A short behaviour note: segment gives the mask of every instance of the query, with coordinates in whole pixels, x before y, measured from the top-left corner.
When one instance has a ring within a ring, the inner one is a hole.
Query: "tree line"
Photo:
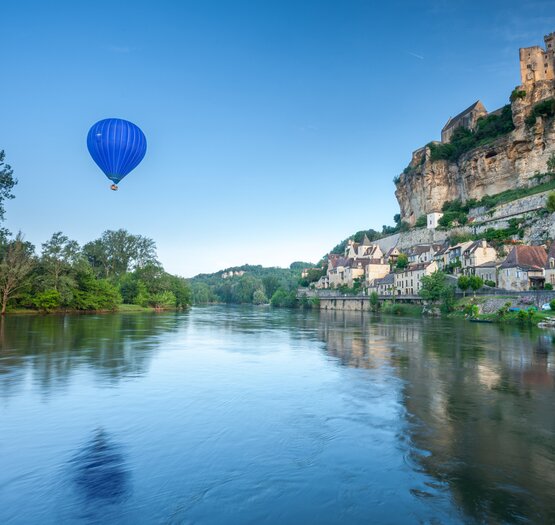
[[[0,228],[0,293],[1,313],[5,314],[10,309],[34,309],[44,311],[61,310],[116,310],[121,303],[161,309],[168,308],[183,308],[192,303],[191,291],[185,279],[165,272],[157,257],[155,241],[146,237],[132,234],[123,229],[105,231],[99,238],[82,245],[58,231],[42,244],[39,251],[19,233],[14,236],[4,228]],[[14,198],[13,189],[17,183],[11,167],[4,162],[5,154],[0,150],[0,221],[4,220],[4,201]]]

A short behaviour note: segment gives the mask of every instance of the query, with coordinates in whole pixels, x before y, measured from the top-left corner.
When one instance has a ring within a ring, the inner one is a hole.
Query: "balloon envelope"
[[[143,158],[146,152],[146,138],[143,132],[134,123],[121,119],[112,118],[99,121],[90,128],[87,138],[87,147],[92,158],[109,179],[116,184],[137,166]]]

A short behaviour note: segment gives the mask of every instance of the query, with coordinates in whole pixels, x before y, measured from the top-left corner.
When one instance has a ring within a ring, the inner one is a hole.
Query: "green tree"
[[[397,259],[396,266],[397,269],[405,269],[408,265],[408,257],[405,253],[400,253]]]
[[[466,291],[469,289],[470,285],[470,281],[469,277],[465,275],[461,275],[458,279],[457,281],[457,285],[460,290],[463,291],[463,296],[467,295],[466,294]]]
[[[273,295],[270,301],[271,306],[276,307],[285,307],[294,308],[297,304],[296,294],[294,290],[289,292],[280,287]]]
[[[259,289],[256,289],[253,295],[253,304],[257,305],[264,304],[268,303],[268,299],[263,290]]]
[[[13,171],[10,165],[5,163],[5,154],[4,150],[0,150],[0,222],[4,220],[5,211],[4,204],[5,201],[14,198],[12,191],[17,182],[13,175]]]
[[[263,277],[262,281],[266,297],[272,297],[276,290],[280,287],[281,283],[281,279],[276,275],[272,275],[270,274]]]
[[[380,304],[379,301],[379,297],[377,293],[378,292],[372,291],[369,297],[370,307],[372,311],[377,312],[379,309]]]
[[[36,265],[33,245],[24,241],[21,233],[19,233],[14,240],[7,242],[2,248],[2,256],[0,262],[0,283],[1,313],[3,316],[6,312],[8,302],[19,295],[22,291],[30,282],[31,273]]]
[[[480,289],[484,286],[484,282],[482,278],[478,276],[474,275],[473,275],[469,277],[469,285],[472,290],[473,290],[474,294]]]
[[[430,275],[422,276],[421,283],[420,295],[424,300],[432,302],[438,302],[442,297],[448,287],[447,282],[446,274],[440,271],[436,271]]]
[[[156,258],[156,246],[153,240],[142,236],[131,234],[123,229],[115,231],[108,230],[104,232],[100,238],[85,244],[83,252],[98,275],[106,277],[120,276],[129,271],[146,267],[146,266],[159,264]]]
[[[61,294],[61,304],[69,304],[72,297],[72,290],[76,287],[73,268],[81,256],[79,244],[75,241],[71,240],[60,232],[55,232],[48,241],[42,244],[42,251],[40,260],[41,274],[39,281],[40,287],[44,290],[53,289]]]

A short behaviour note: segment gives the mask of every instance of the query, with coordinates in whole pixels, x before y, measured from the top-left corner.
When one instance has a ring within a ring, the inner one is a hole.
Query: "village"
[[[483,239],[458,243],[452,246],[448,244],[420,244],[402,251],[395,246],[384,252],[378,242],[371,242],[366,235],[361,242],[349,241],[342,255],[330,253],[327,257],[328,263],[326,274],[313,284],[314,289],[337,290],[359,288],[363,294],[375,293],[384,298],[397,296],[414,297],[419,295],[422,278],[437,271],[445,272],[456,286],[459,276],[478,277],[477,282],[488,288],[519,292],[546,289],[552,289],[555,284],[555,243],[549,247],[518,244],[497,249]]]

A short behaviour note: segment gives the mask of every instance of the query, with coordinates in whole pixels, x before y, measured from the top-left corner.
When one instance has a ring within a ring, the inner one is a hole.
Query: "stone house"
[[[395,273],[394,282],[395,291],[397,295],[418,295],[421,288],[421,279],[426,275],[430,275],[438,270],[438,264],[434,261],[422,263],[410,264],[403,270]]]
[[[433,260],[435,254],[441,247],[440,245],[426,244],[421,245],[417,245],[408,250],[407,254],[409,262],[413,264],[429,262]]]
[[[390,271],[390,267],[388,263],[387,264],[383,258],[379,259],[372,259],[365,261],[365,279],[366,283],[370,284],[376,279],[382,278],[386,276]]]
[[[540,246],[528,246],[523,245],[513,247],[506,259],[499,267],[498,274],[498,287],[504,289],[518,291],[523,291],[534,289],[543,288],[545,279],[544,274],[544,269],[548,260],[547,254],[544,248]]]
[[[490,261],[479,265],[475,266],[471,275],[475,275],[481,278],[484,282],[489,281],[494,282],[497,287],[497,271],[498,263],[495,261]]]
[[[449,119],[441,131],[441,142],[446,143],[450,142],[451,139],[454,132],[457,128],[462,127],[473,130],[476,126],[478,119],[487,115],[487,111],[482,102],[478,100],[470,106],[454,117],[450,118]]]
[[[371,243],[366,235],[365,235],[361,243],[357,243],[352,240],[349,240],[344,253],[345,258],[350,259],[378,259],[383,257],[383,253],[378,244]]]
[[[373,281],[368,289],[368,293],[376,292],[380,296],[394,296],[395,273],[389,273],[381,278],[376,279]]]
[[[384,257],[385,261],[392,267],[397,263],[398,258],[401,253],[401,251],[396,247],[391,247],[386,253]]]
[[[475,275],[475,268],[486,263],[490,263],[496,260],[497,254],[495,249],[484,240],[479,240],[474,242],[463,251],[460,259],[461,263],[461,273],[465,275]]]
[[[458,265],[459,263],[462,268],[462,255],[466,249],[470,247],[473,243],[473,241],[467,241],[455,245],[451,247],[446,250],[444,259],[445,261],[444,269],[450,265]],[[454,274],[459,274],[460,270],[457,266],[454,269]]]

